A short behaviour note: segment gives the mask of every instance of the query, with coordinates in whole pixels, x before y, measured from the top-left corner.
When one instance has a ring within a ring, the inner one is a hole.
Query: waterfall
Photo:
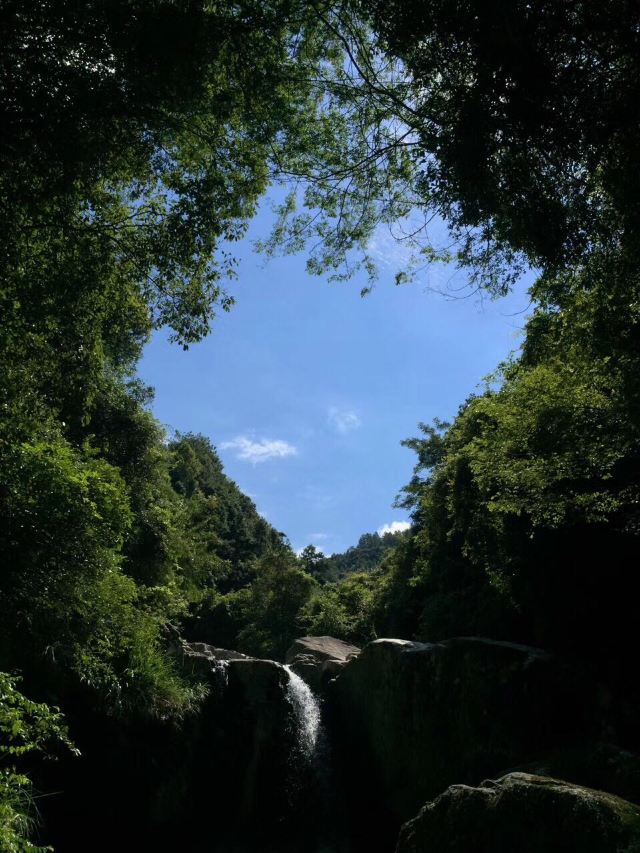
[[[215,659],[211,661],[211,666],[212,678],[215,691],[219,694],[222,694],[227,688],[229,680],[229,674],[228,670],[229,660]]]
[[[326,730],[321,719],[321,702],[304,680],[288,666],[284,666],[288,676],[287,697],[293,713],[296,745],[291,762],[291,771],[289,792],[291,807],[288,826],[292,837],[297,838],[297,846],[283,848],[287,850],[303,850],[307,853],[335,853],[346,850],[343,834],[344,824],[341,804],[336,796],[336,782],[333,773],[329,743]],[[308,808],[312,801],[313,808]]]
[[[315,753],[320,731],[321,717],[320,702],[305,681],[288,666],[284,666],[289,678],[287,693],[295,714],[300,751],[305,760],[311,760]]]

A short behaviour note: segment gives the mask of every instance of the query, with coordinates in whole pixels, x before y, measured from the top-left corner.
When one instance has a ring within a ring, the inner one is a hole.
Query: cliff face
[[[591,849],[606,852],[632,848],[611,846],[615,821],[609,819],[612,799],[578,794],[586,784],[640,801],[639,760],[616,747],[609,695],[573,667],[538,649],[480,638],[456,638],[431,645],[387,638],[369,644],[339,672],[327,691],[327,716],[346,789],[355,850],[393,850],[400,825],[412,819],[426,802],[453,786],[438,806],[427,806],[414,830],[404,832],[400,853],[476,850],[486,853],[499,853],[503,850],[582,850],[581,845],[564,847],[509,847],[516,826],[531,802],[534,815],[552,832],[565,821],[563,814],[575,804],[575,821],[590,802],[598,814],[590,831]],[[473,797],[465,793],[488,777],[499,777],[520,766],[544,775],[559,775],[577,784],[523,781],[525,777],[482,785]],[[450,830],[459,817],[473,838],[476,821],[480,837],[498,838],[504,812],[505,845],[478,847],[456,841]],[[629,820],[637,811],[629,804],[623,823],[634,827],[629,837],[638,840],[637,825]],[[484,820],[489,813],[497,817],[493,824]],[[450,841],[435,843],[435,837],[450,837]]]
[[[283,833],[297,834],[301,799],[307,781],[308,763],[299,749],[300,715],[291,686],[291,675],[281,663],[261,660],[199,644],[184,644],[183,664],[207,683],[209,693],[197,714],[188,717],[179,725],[143,719],[127,723],[86,708],[79,710],[77,732],[82,758],[55,769],[58,786],[64,794],[43,802],[43,810],[54,848],[67,853],[101,850],[203,851],[265,849]]]
[[[426,799],[437,795],[450,784],[479,782],[484,777],[541,756],[561,745],[567,746],[599,727],[597,703],[588,686],[550,656],[537,649],[476,638],[461,638],[435,644],[422,644],[393,639],[374,641],[344,669],[331,687],[332,719],[347,765],[367,767],[363,778],[375,779],[377,791],[396,820],[405,820],[413,815]]]

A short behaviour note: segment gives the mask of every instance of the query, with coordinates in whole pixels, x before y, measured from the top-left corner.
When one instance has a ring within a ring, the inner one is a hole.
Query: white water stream
[[[315,695],[305,681],[287,666],[285,664],[284,668],[288,674],[289,679],[287,690],[289,699],[293,707],[298,729],[300,750],[305,759],[310,760],[316,751],[321,723],[321,712],[319,699]]]

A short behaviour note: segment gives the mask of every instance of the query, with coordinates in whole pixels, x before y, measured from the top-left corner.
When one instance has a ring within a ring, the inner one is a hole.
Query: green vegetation
[[[300,559],[305,571],[317,578],[321,582],[335,581],[356,572],[370,572],[378,566],[386,552],[396,547],[407,536],[405,532],[392,533],[388,532],[381,535],[377,532],[362,535],[356,545],[350,547],[343,553],[326,556],[313,545],[307,546],[300,555]]]
[[[56,744],[77,753],[70,741],[60,713],[44,704],[32,702],[20,693],[16,685],[17,680],[0,672],[0,757],[4,763],[10,761],[9,766],[0,767],[0,848],[7,853],[45,853],[50,847],[37,846],[29,841],[37,815],[30,778],[20,771],[16,766],[27,754],[38,753],[51,758]]]
[[[180,670],[168,639],[173,624],[190,637],[268,657],[281,657],[297,632],[328,633],[359,642],[387,634],[431,640],[458,634],[479,634],[533,642],[581,657],[632,701],[637,688],[628,684],[635,637],[635,583],[640,527],[640,194],[638,162],[639,34],[633,4],[531,2],[408,2],[307,3],[300,1],[73,3],[5,3],[1,71],[0,270],[0,669],[23,674],[24,698],[10,675],[0,675],[0,796],[0,846],[9,851],[36,851],[27,839],[35,817],[22,754],[42,750],[50,738],[69,744],[58,710],[99,715],[123,726],[187,722],[206,696],[203,686]],[[414,477],[399,500],[413,512],[413,528],[398,538],[368,534],[346,553],[326,558],[309,546],[299,559],[226,475],[209,439],[191,434],[168,439],[148,411],[152,392],[135,379],[136,363],[152,331],[165,326],[184,348],[206,335],[216,312],[234,303],[226,287],[237,271],[230,246],[244,234],[261,196],[274,181],[290,189],[266,251],[310,249],[309,270],[345,278],[360,266],[376,276],[365,246],[378,225],[418,216],[446,218],[454,241],[445,249],[429,243],[425,226],[409,229],[417,265],[441,258],[467,264],[477,285],[502,293],[527,265],[539,271],[521,352],[497,369],[483,393],[466,400],[453,423],[422,427],[422,435],[405,443],[419,456]]]

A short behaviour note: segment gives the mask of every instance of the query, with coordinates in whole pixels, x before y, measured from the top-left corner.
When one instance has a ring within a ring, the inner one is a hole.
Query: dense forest
[[[0,850],[35,853],[49,843],[46,820],[39,830],[35,793],[57,789],[56,763],[80,765],[93,747],[79,717],[99,726],[189,725],[209,690],[197,672],[185,672],[171,647],[176,630],[189,639],[279,661],[299,634],[326,635],[361,644],[385,635],[423,641],[478,635],[539,646],[562,655],[605,682],[633,721],[640,698],[633,673],[636,625],[635,575],[640,553],[640,31],[634,3],[404,0],[177,2],[8,2],[2,3],[0,167]],[[168,436],[149,411],[153,393],[136,378],[136,363],[155,329],[169,329],[174,344],[187,348],[215,329],[215,313],[233,309],[233,278],[242,275],[233,251],[269,187],[288,189],[264,253],[306,251],[309,273],[344,279],[363,269],[375,283],[375,263],[366,249],[377,226],[418,216],[421,225],[406,236],[416,260],[396,272],[398,285],[418,280],[425,264],[458,263],[475,287],[498,298],[527,270],[536,271],[522,347],[462,404],[452,423],[422,424],[404,443],[416,453],[415,476],[396,500],[413,514],[411,530],[398,535],[367,534],[344,554],[325,557],[310,545],[298,556],[224,472],[211,439],[195,434]],[[430,243],[428,224],[436,216],[449,230],[446,246]],[[640,745],[630,724],[629,748]]]

